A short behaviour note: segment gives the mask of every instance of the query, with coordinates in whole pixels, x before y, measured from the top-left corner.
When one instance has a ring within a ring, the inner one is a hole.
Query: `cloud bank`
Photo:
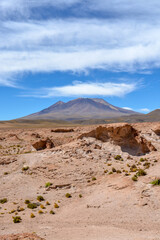
[[[1,21],[0,30],[0,85],[11,86],[15,84],[12,80],[19,74],[26,72],[31,72],[35,73],[40,72],[67,71],[83,71],[93,69],[104,69],[107,71],[116,71],[135,72],[141,70],[149,70],[160,66],[160,44],[159,40],[160,36],[160,2],[156,0],[147,3],[143,0],[138,1],[116,0],[98,0],[86,0],[85,4],[79,0],[41,0],[37,1],[33,0],[0,0]],[[48,18],[47,12],[44,7],[51,8],[52,18]],[[36,18],[39,14],[42,18]],[[59,15],[55,15],[56,10]],[[35,10],[33,15],[33,9]]]

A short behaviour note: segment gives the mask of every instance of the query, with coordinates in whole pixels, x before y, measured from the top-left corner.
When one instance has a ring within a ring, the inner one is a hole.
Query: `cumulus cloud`
[[[24,96],[40,97],[45,98],[55,97],[59,96],[68,97],[75,97],[79,96],[83,97],[88,96],[111,96],[122,97],[127,94],[134,91],[137,87],[136,84],[130,83],[117,83],[109,82],[105,83],[95,82],[88,82],[84,83],[82,82],[76,81],[69,85],[58,87],[49,88],[41,89],[37,90],[37,91],[30,95],[25,94]]]

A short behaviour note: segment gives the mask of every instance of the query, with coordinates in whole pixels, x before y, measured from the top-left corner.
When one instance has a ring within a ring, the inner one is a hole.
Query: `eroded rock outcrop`
[[[54,143],[48,138],[44,140],[40,140],[32,144],[33,148],[34,148],[38,151],[46,149],[50,149],[54,147]]]
[[[110,141],[115,144],[120,146],[123,152],[127,152],[132,155],[139,155],[148,153],[151,151],[156,151],[156,149],[152,144],[152,143],[148,141],[143,137],[140,134],[137,130],[130,125],[129,124],[125,124],[117,127],[112,126],[108,127],[103,127],[101,126],[92,131],[88,133],[83,134],[78,138],[81,139],[85,137],[92,137],[102,141],[102,142],[106,142]]]
[[[51,130],[51,132],[58,133],[65,133],[74,132],[74,129],[54,129],[56,130]]]
[[[0,240],[45,240],[39,237],[35,234],[30,234],[25,233],[21,234],[15,234],[0,236]]]

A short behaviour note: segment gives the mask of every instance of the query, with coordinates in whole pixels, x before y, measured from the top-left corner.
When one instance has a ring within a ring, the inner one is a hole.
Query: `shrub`
[[[8,175],[9,173],[8,172],[4,172],[4,175]]]
[[[112,172],[116,172],[116,170],[113,166],[112,171]]]
[[[42,197],[44,196],[39,195],[38,197],[37,195],[37,200],[40,201],[40,202],[46,200]]]
[[[47,188],[53,185],[51,182],[47,182],[45,185],[45,188]]]
[[[30,216],[31,218],[35,218],[35,216],[32,212]]]
[[[17,211],[13,209],[13,210],[10,211],[9,214],[12,214],[16,212]]]
[[[13,222],[16,223],[20,223],[22,220],[20,216],[15,216],[17,217],[13,217]]]
[[[30,200],[25,200],[25,204],[29,204],[30,202]]]
[[[4,199],[0,199],[0,203],[3,204],[7,203],[8,199],[7,201],[7,198],[2,198]]]
[[[34,209],[37,208],[37,204],[35,203],[30,203],[26,206],[30,209]]]
[[[45,206],[41,204],[40,207],[42,209],[47,209],[44,207]]]
[[[46,205],[50,205],[50,204],[47,200]]]
[[[65,194],[66,198],[72,198],[71,194],[67,193],[66,192],[66,196]]]
[[[82,198],[82,194],[79,194],[79,198]]]
[[[56,213],[52,210],[51,209],[50,214],[54,215]]]
[[[41,210],[38,211],[39,214],[43,214],[44,212]]]
[[[150,167],[150,163],[148,162],[146,162],[142,165],[147,169]]]
[[[59,206],[56,202],[54,205],[54,208],[59,208]]]
[[[160,186],[160,179],[157,179],[151,182],[152,185],[156,185]]]
[[[104,170],[104,173],[108,173],[108,170]]]
[[[22,169],[22,171],[25,171],[29,170],[29,166],[24,166]]]
[[[19,212],[26,210],[25,209],[21,207],[18,207],[17,210]]]
[[[123,161],[123,157],[122,159],[121,155],[117,155],[113,158],[116,160]]]
[[[116,171],[118,175],[119,174],[121,173],[121,170],[118,170]]]
[[[137,173],[137,176],[144,176],[148,174],[143,170],[143,169],[139,169]]]
[[[96,181],[97,180],[96,177],[92,177],[92,181]]]
[[[137,175],[134,175],[132,178],[133,181],[138,181],[138,179]]]
[[[140,158],[140,162],[143,162],[147,159],[142,158]]]
[[[109,175],[113,174],[113,172],[109,172]]]

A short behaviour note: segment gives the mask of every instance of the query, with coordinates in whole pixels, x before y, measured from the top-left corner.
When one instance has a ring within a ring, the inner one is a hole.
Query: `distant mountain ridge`
[[[98,119],[111,118],[115,117],[126,116],[130,115],[137,114],[136,112],[128,110],[114,106],[103,99],[99,98],[77,98],[66,103],[61,101],[59,101],[47,108],[42,110],[42,111],[35,113],[25,117],[22,118],[24,119],[28,119],[32,120],[43,119],[64,120],[77,120]]]

